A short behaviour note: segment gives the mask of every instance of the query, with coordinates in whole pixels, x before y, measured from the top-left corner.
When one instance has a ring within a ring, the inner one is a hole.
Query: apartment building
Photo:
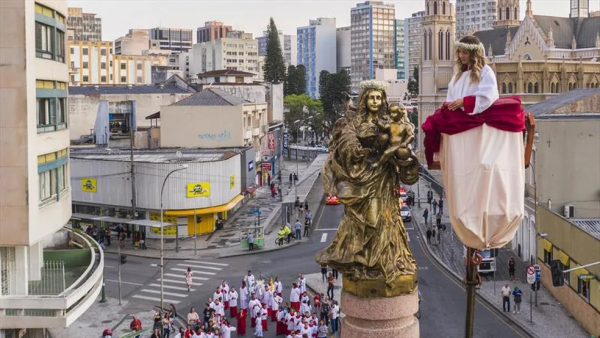
[[[102,23],[101,18],[97,17],[95,13],[84,13],[82,8],[68,7],[67,30],[73,30],[74,40],[79,41],[102,41]]]
[[[350,76],[351,70],[351,50],[350,52],[351,44],[351,29],[350,25],[345,27],[338,27],[336,31],[336,55],[337,53],[336,61],[337,71],[344,69]]]
[[[497,10],[498,2],[495,0],[456,0],[455,6],[456,12],[456,35],[459,39],[467,35],[480,31],[493,29],[497,16]],[[518,18],[519,14],[511,7],[510,16]],[[512,0],[508,0],[509,2],[516,3],[516,7],[518,12],[518,1]]]
[[[395,55],[395,68],[397,71],[397,79],[407,79],[406,64],[405,48],[406,40],[406,36],[404,20],[396,19],[394,29],[395,29],[394,34],[395,39],[394,43]]]
[[[65,327],[72,323],[93,304],[102,287],[103,252],[94,250],[92,238],[63,228],[71,218],[71,196],[67,102],[69,73],[66,57],[67,0],[0,1],[0,22],[9,23],[1,27],[0,53],[3,57],[3,75],[0,79],[0,94],[3,106],[0,126],[0,337],[43,337],[47,328]],[[75,263],[72,257],[79,257]]]
[[[351,9],[351,77],[352,89],[356,91],[361,81],[375,78],[375,69],[395,69],[395,9],[393,4],[386,4],[381,1],[365,1],[364,3],[360,3]]]
[[[405,35],[407,36],[405,46],[405,56],[406,60],[405,64],[406,68],[407,79],[411,79],[415,67],[419,67],[421,58],[422,32],[422,21],[426,11],[419,11],[421,12],[414,13],[408,18],[404,19],[405,29]]]
[[[283,31],[279,30],[278,33],[280,44],[284,58],[286,66],[287,67],[291,65],[297,65],[297,35],[287,35],[283,34]],[[259,55],[266,56],[267,52],[268,31],[264,31],[263,36],[255,38],[258,40]]]
[[[158,41],[158,49],[175,52],[187,52],[191,50],[193,43],[193,31],[189,29],[157,27],[149,30],[149,39],[152,40]]]
[[[244,33],[238,38],[234,38],[226,37],[202,43],[194,44],[192,50],[190,69],[191,74],[197,74],[215,70],[237,70],[249,72],[259,75],[259,67],[258,42],[251,33]]]
[[[222,22],[212,21],[205,22],[205,27],[197,27],[197,38],[196,42],[199,43],[209,42],[212,41],[227,37],[227,33],[233,30],[232,26],[227,26]]]
[[[308,26],[297,28],[298,46],[298,57],[297,64],[305,65],[306,73],[306,93],[314,98],[319,98],[319,73],[324,70],[334,73],[337,71],[336,62],[337,57],[336,48],[337,41],[336,18],[319,18],[314,20],[310,20]]]

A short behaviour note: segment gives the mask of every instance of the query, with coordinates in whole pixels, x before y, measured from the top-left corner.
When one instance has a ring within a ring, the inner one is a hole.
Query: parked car
[[[401,212],[400,212],[402,220],[406,222],[411,222],[412,218],[412,211],[407,205],[403,205],[401,208]]]
[[[337,196],[328,196],[325,201],[325,204],[330,205],[336,205],[340,204],[340,202]]]

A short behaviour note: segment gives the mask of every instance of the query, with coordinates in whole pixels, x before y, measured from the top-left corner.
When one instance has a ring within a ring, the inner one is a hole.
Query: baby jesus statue
[[[415,135],[414,131],[414,127],[407,117],[407,109],[401,104],[392,104],[389,108],[389,115],[392,122],[384,123],[378,119],[374,119],[373,122],[380,130],[389,133],[389,146],[382,155],[378,163],[373,164],[374,168],[387,162],[395,156],[396,161],[395,162],[401,166],[408,166],[413,162],[412,155],[411,144],[414,140]]]

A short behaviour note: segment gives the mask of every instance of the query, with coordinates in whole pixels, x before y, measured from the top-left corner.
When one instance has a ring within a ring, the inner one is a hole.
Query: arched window
[[[551,93],[555,93],[556,91],[556,86],[554,82],[552,84],[551,82],[551,87],[550,89]]]
[[[556,93],[561,93],[562,91],[562,87],[560,82],[557,82],[556,85]]]
[[[534,85],[534,93],[539,93],[539,84],[536,82]]]
[[[436,0],[433,4],[434,8],[434,15],[437,15],[438,13],[437,6],[437,2]]]
[[[433,40],[432,31],[430,30],[429,29],[428,47],[428,56],[429,60],[432,60]]]
[[[506,83],[503,83],[502,85],[502,89],[501,93],[504,94],[508,93],[507,92],[507,87]]]
[[[424,32],[423,47],[423,56],[424,60],[428,60],[428,40],[427,42],[428,35],[426,31]]]
[[[446,4],[444,0],[442,7],[442,14],[445,15],[446,13]]]
[[[512,82],[508,84],[508,91],[509,93],[513,93],[513,84]]]
[[[530,81],[527,85],[527,93],[533,93],[533,85]]]
[[[426,3],[426,15],[430,15],[429,7],[429,3]]]
[[[443,32],[440,30],[438,33],[438,60],[443,60]]]
[[[502,20],[502,10],[500,10],[498,11],[499,15],[499,20]]]
[[[514,18],[512,19],[517,20],[518,20],[518,11],[516,7],[514,9]]]
[[[506,20],[510,20],[510,11],[508,7],[506,9]]]
[[[450,40],[451,37],[450,30],[447,30],[446,33],[446,60],[451,60]]]

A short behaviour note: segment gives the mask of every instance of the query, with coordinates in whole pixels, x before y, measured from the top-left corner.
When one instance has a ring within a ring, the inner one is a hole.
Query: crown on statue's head
[[[388,83],[387,85],[387,83],[383,81],[373,80],[367,80],[361,82],[359,87],[361,92],[366,90],[373,89],[381,91],[383,91],[387,90]]]

